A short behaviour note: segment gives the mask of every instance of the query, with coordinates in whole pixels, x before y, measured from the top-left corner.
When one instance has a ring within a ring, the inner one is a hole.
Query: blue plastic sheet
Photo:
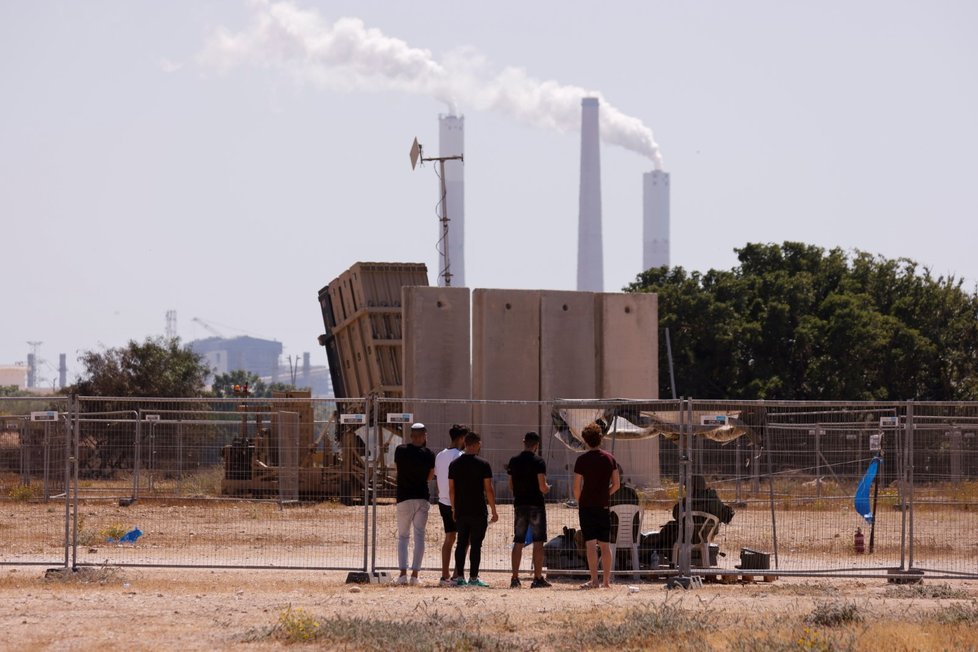
[[[873,523],[873,516],[870,501],[870,490],[873,482],[877,475],[881,461],[880,457],[875,457],[871,462],[857,489],[854,499],[854,505],[855,509],[866,521],[869,525]]]

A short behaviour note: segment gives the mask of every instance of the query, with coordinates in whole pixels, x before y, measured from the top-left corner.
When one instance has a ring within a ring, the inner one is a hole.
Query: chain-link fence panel
[[[759,445],[761,454],[729,481],[749,488],[740,502],[735,501],[737,516],[723,535],[741,566],[752,550],[770,555],[770,567],[784,572],[812,573],[879,574],[903,565],[906,493],[902,491],[905,417],[902,404],[765,402],[750,403],[697,402],[697,409],[733,412]],[[735,452],[713,445],[703,451],[696,463],[707,476],[727,463],[721,459],[737,457]]]
[[[78,505],[73,516],[73,558],[77,565],[94,564],[172,566],[365,569],[367,530],[365,498],[368,481],[364,401],[329,401],[287,396],[274,398],[192,399],[144,399],[80,398],[76,429],[78,462],[72,500]]]
[[[65,564],[67,463],[70,426],[70,404],[65,397],[29,397],[7,398],[0,398],[0,564]]]
[[[924,571],[928,574],[939,573],[978,575],[978,437],[978,403],[913,403],[912,408],[912,479],[913,505],[910,547],[908,551],[913,567]]]

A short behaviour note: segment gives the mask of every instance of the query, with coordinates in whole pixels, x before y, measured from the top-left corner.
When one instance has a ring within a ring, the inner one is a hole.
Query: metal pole
[[[136,418],[136,423],[134,449],[134,460],[133,489],[131,499],[134,501],[138,499],[139,476],[141,461],[141,425],[143,417],[141,407],[135,412]]]
[[[77,567],[78,522],[79,476],[79,463],[78,456],[79,452],[80,430],[80,403],[76,396],[75,401],[76,408],[74,433],[72,440],[72,454],[68,457],[73,468],[73,485],[71,488],[73,495],[73,508],[72,512],[71,541],[72,550],[71,559],[71,568]],[[66,497],[68,492],[66,489]]]
[[[913,401],[908,401],[907,410],[907,424],[906,428],[907,436],[907,457],[906,472],[908,479],[909,507],[908,525],[909,553],[907,568],[912,568],[914,564],[914,483],[914,433],[915,427],[913,422],[914,412],[914,406]]]
[[[368,542],[370,542],[371,555],[369,568],[371,572],[376,572],[377,528],[377,501],[375,497],[371,510],[371,503],[369,499],[370,485],[370,466],[376,464],[376,455],[370,455],[369,440],[365,451],[368,459],[364,460],[364,533],[363,566],[364,573],[368,568]],[[368,425],[372,406],[375,426],[379,427],[379,398],[368,396],[365,401],[365,412],[368,416]],[[369,518],[372,516],[373,523],[372,540],[370,538]],[[368,426],[368,441],[370,429]]]
[[[668,327],[666,327],[665,332],[670,379],[672,399],[676,400],[676,386],[675,382],[673,358],[671,346],[670,331]]]
[[[43,494],[46,501],[50,498],[49,474],[50,472],[50,434],[49,430],[50,422],[44,422],[43,457]]]
[[[447,188],[445,178],[445,158],[439,159],[440,173],[441,201],[441,216],[442,230],[443,252],[443,268],[441,274],[444,277],[445,287],[451,287],[451,279],[449,249],[449,222],[447,206]]]
[[[679,565],[680,576],[688,578],[691,574],[691,544],[693,523],[690,512],[692,511],[692,497],[690,493],[692,469],[692,399],[685,399],[681,409],[681,424],[682,462],[681,487],[683,494],[682,527],[683,536],[680,548]]]
[[[64,464],[64,485],[65,507],[64,534],[64,565],[66,570],[70,567],[69,550],[71,543],[71,464],[72,458],[71,454],[73,435],[73,430],[78,428],[78,410],[77,397],[73,395],[70,399],[69,416],[65,423]]]
[[[764,431],[766,451],[768,464],[769,484],[769,500],[772,523],[772,536],[773,550],[775,558],[775,568],[779,568],[779,557],[776,516],[774,497],[774,482],[773,463],[771,453],[772,451],[769,430],[767,426],[766,409],[762,410],[762,426]]]
[[[815,435],[815,462],[816,484],[816,498],[821,499],[821,465],[820,458],[821,454],[820,447],[821,433],[822,431],[819,424],[817,423],[814,431]]]

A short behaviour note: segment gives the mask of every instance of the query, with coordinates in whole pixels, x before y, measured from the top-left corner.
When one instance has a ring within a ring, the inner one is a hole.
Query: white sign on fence
[[[894,428],[899,425],[899,417],[895,416],[885,416],[880,418],[880,427],[889,427]]]
[[[877,452],[881,450],[882,433],[870,435],[869,440],[869,450],[872,452]]]
[[[160,421],[161,418],[159,414],[145,414],[144,417],[145,421],[149,421],[156,422]]]
[[[413,413],[387,413],[387,423],[412,423],[414,419]]]
[[[366,423],[366,415],[361,413],[353,413],[349,414],[340,414],[340,424],[349,424],[362,425]]]
[[[58,411],[35,411],[31,413],[31,421],[56,421],[59,415]]]
[[[700,425],[707,426],[718,426],[727,424],[727,415],[712,415],[710,416],[701,416],[701,420]]]

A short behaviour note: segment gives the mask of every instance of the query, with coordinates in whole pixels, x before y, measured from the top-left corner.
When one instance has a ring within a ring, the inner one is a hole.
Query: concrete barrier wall
[[[473,367],[473,399],[534,401],[539,396],[540,378],[540,291],[522,290],[476,289],[473,293],[472,361]],[[489,411],[478,405],[474,408],[473,425],[483,435],[483,456],[491,462],[496,478],[495,488],[501,499],[509,495],[504,467],[507,461],[522,449],[522,438],[527,429],[539,429],[539,411],[536,405],[496,405]]]
[[[599,351],[600,366],[599,395],[603,398],[658,399],[658,331],[657,294],[603,294],[598,296],[600,320]],[[639,486],[660,486],[659,438],[642,441],[615,441],[614,454],[623,467],[623,481]],[[611,442],[607,441],[605,448],[611,450]]]
[[[403,348],[404,390],[406,398],[472,399],[472,370],[470,348],[470,289],[458,287],[415,287],[402,288],[402,307],[404,318]],[[406,401],[404,410],[414,412],[418,420],[450,425],[454,423],[471,424],[472,413],[470,404],[446,404],[440,407],[438,414],[425,415]],[[443,444],[443,437],[437,437],[438,446]],[[437,436],[435,432],[429,431],[429,437]]]

